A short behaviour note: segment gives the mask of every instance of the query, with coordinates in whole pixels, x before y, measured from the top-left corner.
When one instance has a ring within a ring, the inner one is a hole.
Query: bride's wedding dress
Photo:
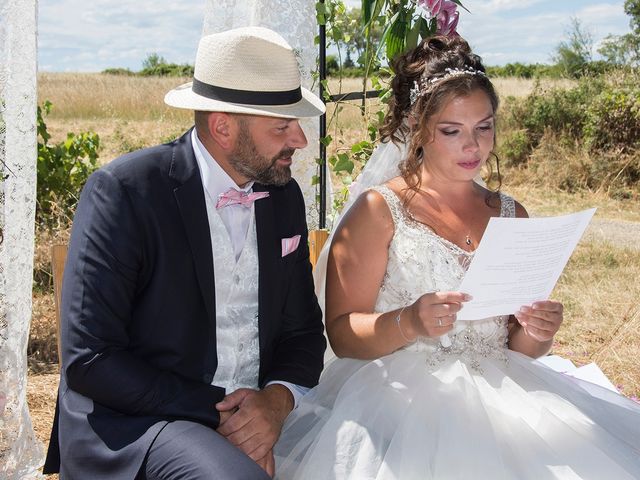
[[[497,317],[475,322],[458,321],[449,335],[452,345],[445,350],[437,339],[425,339],[377,360],[334,359],[325,369],[319,385],[306,396],[288,418],[276,448],[276,479],[417,479],[640,479],[640,405],[606,389],[558,373],[530,358],[507,349],[507,317]],[[397,196],[385,186],[375,188],[385,199],[393,216],[395,231],[389,250],[388,266],[374,311],[385,312],[409,304],[428,291],[456,290],[473,255],[442,238],[407,214]],[[514,216],[514,201],[502,194],[502,216]]]

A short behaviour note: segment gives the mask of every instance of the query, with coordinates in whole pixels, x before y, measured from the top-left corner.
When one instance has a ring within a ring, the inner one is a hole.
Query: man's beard
[[[241,124],[237,140],[236,146],[229,158],[229,162],[236,171],[253,181],[266,185],[275,185],[279,186],[284,185],[290,181],[291,177],[291,170],[289,165],[281,166],[277,165],[277,160],[291,157],[297,149],[291,148],[282,149],[277,155],[270,159],[259,154],[247,126]]]

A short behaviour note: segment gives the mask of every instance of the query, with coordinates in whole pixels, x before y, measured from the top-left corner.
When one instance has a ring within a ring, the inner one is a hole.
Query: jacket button
[[[213,374],[209,373],[205,373],[202,378],[203,378],[203,381],[208,384],[212,384],[211,383],[213,379]]]

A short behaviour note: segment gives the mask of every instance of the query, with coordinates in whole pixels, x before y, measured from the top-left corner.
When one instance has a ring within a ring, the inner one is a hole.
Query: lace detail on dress
[[[466,322],[466,328],[454,334],[450,334],[451,346],[443,347],[439,342],[434,353],[427,357],[427,365],[435,371],[446,359],[454,357],[459,358],[471,368],[482,374],[481,360],[491,358],[507,363],[507,357],[506,353],[508,332],[507,328],[508,316],[499,316],[491,319],[495,326],[495,330],[492,334],[484,335],[472,326],[474,322]]]
[[[474,254],[439,236],[427,226],[417,221],[410,216],[395,193],[383,185],[372,188],[382,195],[389,207],[394,224],[394,234],[389,247],[387,267],[375,306],[376,312],[385,312],[411,304],[420,296],[429,292],[457,290],[470,264]],[[427,363],[432,369],[448,358],[460,359],[475,370],[479,370],[482,359],[489,357],[506,361],[507,335],[507,315],[473,322],[459,321],[455,323],[454,328],[449,334],[452,344],[449,348],[443,348],[437,338],[421,338],[403,349],[428,352]],[[515,217],[515,203],[511,197],[500,193],[501,205],[500,215],[504,217]]]
[[[513,198],[507,195],[502,192],[499,192],[501,203],[501,208],[500,217],[511,218],[515,218],[515,202]]]

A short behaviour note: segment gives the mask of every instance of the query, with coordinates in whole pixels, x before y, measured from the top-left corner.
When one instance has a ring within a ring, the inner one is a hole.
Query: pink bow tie
[[[264,198],[269,197],[269,192],[254,192],[250,193],[230,188],[229,190],[219,195],[216,205],[216,209],[222,208],[231,205],[240,204],[247,208],[250,208],[254,201]]]

